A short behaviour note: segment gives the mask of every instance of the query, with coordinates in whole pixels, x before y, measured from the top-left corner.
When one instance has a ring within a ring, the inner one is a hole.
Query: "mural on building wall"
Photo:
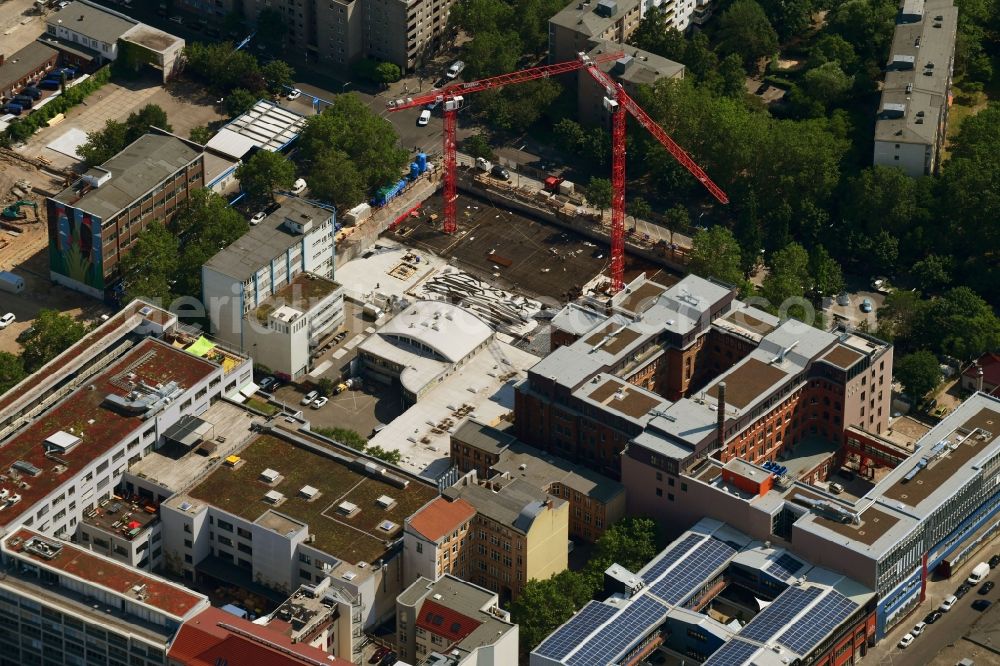
[[[49,253],[51,270],[92,288],[103,291],[105,287],[103,263],[102,259],[101,220],[83,211],[57,203],[49,213]]]

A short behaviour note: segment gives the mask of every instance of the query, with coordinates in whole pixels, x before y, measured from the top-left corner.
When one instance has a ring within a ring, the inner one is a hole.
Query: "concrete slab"
[[[317,365],[313,370],[308,373],[311,377],[319,377],[330,368],[333,364],[330,360],[326,360]]]
[[[79,147],[87,142],[87,134],[83,130],[73,127],[68,130],[46,145],[46,148],[53,150],[61,154],[81,160],[82,156],[78,152]]]

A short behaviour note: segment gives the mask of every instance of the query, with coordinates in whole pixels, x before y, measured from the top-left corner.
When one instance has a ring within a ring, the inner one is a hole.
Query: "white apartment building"
[[[341,326],[344,321],[343,287],[335,282],[311,273],[300,273],[241,320],[243,346],[257,363],[296,380],[310,370],[312,352],[324,338]]]
[[[210,317],[212,332],[218,339],[237,349],[251,353],[252,344],[258,340],[247,340],[246,335],[249,325],[245,319],[295,280],[296,275],[307,272],[332,280],[334,274],[335,246],[334,213],[296,198],[287,198],[281,206],[236,241],[212,257],[202,268],[202,298]]]

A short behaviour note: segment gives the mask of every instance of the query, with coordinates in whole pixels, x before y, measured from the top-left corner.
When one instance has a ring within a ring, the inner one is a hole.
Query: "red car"
[[[390,648],[383,646],[378,648],[377,648],[373,654],[370,658],[368,663],[373,664],[377,664],[390,652]]]

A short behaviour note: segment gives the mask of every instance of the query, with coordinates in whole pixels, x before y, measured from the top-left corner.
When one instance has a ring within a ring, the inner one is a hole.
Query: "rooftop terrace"
[[[105,406],[107,395],[124,396],[131,392],[129,387],[142,383],[153,386],[175,382],[183,389],[192,387],[218,367],[154,339],[145,339],[112,366],[92,379],[89,384],[94,389],[80,388],[58,403],[0,446],[0,481],[9,492],[20,496],[20,501],[0,509],[0,524],[8,524],[101,455],[144,426],[148,421],[142,416],[125,414]],[[42,442],[59,432],[67,433],[80,440],[67,452],[60,453],[57,459],[47,455]],[[10,468],[19,462],[29,463],[38,473],[20,464],[17,478]]]
[[[267,298],[257,307],[255,314],[259,321],[266,322],[269,314],[280,306],[287,306],[306,313],[311,307],[342,287],[338,283],[313,273],[303,272],[297,274],[293,279]]]
[[[413,481],[403,489],[351,469],[345,464],[272,435],[260,435],[238,454],[245,463],[235,469],[220,467],[189,492],[190,496],[250,521],[256,521],[272,510],[308,525],[310,534],[315,535],[313,546],[350,563],[371,562],[379,558],[386,549],[386,541],[400,536],[404,520],[437,495],[436,489]],[[281,474],[280,482],[269,486],[260,480],[262,472],[270,467]],[[275,507],[264,500],[264,494],[275,490],[285,496],[285,501]],[[360,510],[349,518],[337,508],[344,501],[354,505]],[[308,501],[299,493],[304,486],[311,486],[320,492],[315,499]],[[383,495],[393,498],[397,503],[386,510],[376,502]],[[379,527],[385,521],[391,521],[396,526],[388,532]]]
[[[204,597],[180,586],[146,574],[65,542],[48,539],[28,529],[21,529],[4,540],[4,549],[42,568],[73,576],[159,610],[175,617],[182,618],[190,611],[204,604]]]
[[[779,367],[764,362],[756,358],[751,357],[735,368],[724,377],[726,384],[726,404],[741,409],[745,408],[770,388],[785,377],[787,373]],[[707,390],[709,396],[718,399],[718,383]]]

